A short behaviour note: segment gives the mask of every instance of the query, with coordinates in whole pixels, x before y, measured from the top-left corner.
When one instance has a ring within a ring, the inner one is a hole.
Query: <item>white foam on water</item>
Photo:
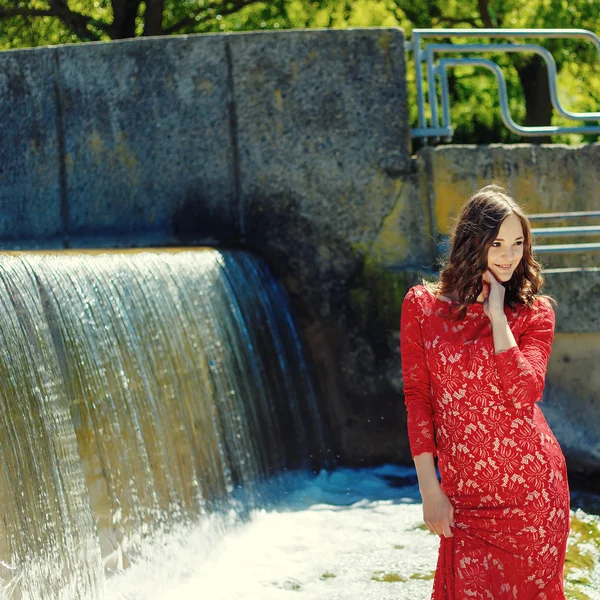
[[[290,483],[281,500],[267,509],[254,509],[245,523],[236,522],[235,514],[213,515],[204,521],[172,533],[146,550],[142,559],[121,574],[111,577],[108,584],[110,600],[183,600],[203,598],[209,600],[274,600],[293,597],[299,600],[397,600],[403,598],[426,598],[431,592],[432,580],[413,577],[431,577],[437,559],[438,537],[418,528],[422,523],[422,511],[416,486],[393,487],[385,479],[414,477],[414,470],[387,465],[376,469],[339,469],[314,476],[290,474]]]
[[[175,530],[146,547],[141,558],[133,566],[108,580],[108,599],[113,600],[327,600],[429,600],[431,594],[440,538],[424,528],[415,470],[392,465],[385,465],[374,469],[339,469],[318,474],[289,473],[270,488],[268,483],[260,495],[268,500],[268,507],[251,510],[243,521],[236,510],[212,515],[200,522]],[[590,600],[600,599],[595,591],[600,571],[597,563],[594,569],[585,573],[588,584],[581,589]],[[598,523],[598,517],[590,515],[590,519]],[[579,517],[587,515],[578,509]]]

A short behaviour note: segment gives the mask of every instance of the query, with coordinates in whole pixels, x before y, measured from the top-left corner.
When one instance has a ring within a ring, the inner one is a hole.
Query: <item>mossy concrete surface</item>
[[[286,285],[335,437],[335,450],[342,464],[362,466],[388,462],[411,463],[405,423],[399,341],[400,309],[405,292],[422,277],[436,278],[437,242],[449,229],[467,195],[491,179],[509,188],[529,213],[591,210],[600,207],[597,167],[600,162],[600,146],[439,146],[411,156],[403,31],[393,28],[287,31],[142,39],[0,53],[0,107],[6,117],[0,124],[0,245],[5,248],[194,246],[207,244],[244,247],[263,257]],[[557,351],[552,356],[548,379],[557,415],[578,414],[590,423],[598,421],[597,394],[585,381],[591,365],[579,351],[583,338],[591,356],[598,356],[599,253],[539,257],[546,268],[544,290],[557,297]],[[559,441],[569,440],[570,456],[585,473],[599,464],[589,436],[576,443],[577,423],[569,433],[559,433]],[[571,356],[568,368],[559,369],[559,356]]]
[[[600,187],[597,183],[598,166],[600,162],[600,144],[588,144],[579,146],[520,144],[509,145],[491,144],[486,146],[466,145],[444,145],[422,149],[419,157],[430,176],[428,183],[430,190],[433,230],[435,237],[446,235],[457,217],[464,201],[473,191],[490,182],[496,182],[508,189],[528,214],[591,211],[600,209]],[[539,254],[538,259],[547,268],[600,266],[600,252],[590,252]],[[557,219],[531,222],[534,228],[600,224],[600,218],[590,219]],[[600,240],[600,236],[590,237],[575,234],[571,236],[549,237],[537,236],[535,244],[561,244]]]
[[[57,68],[53,53],[41,48],[26,51],[0,52],[0,237],[5,245],[32,238],[47,247],[63,233],[63,208],[61,204],[60,141],[57,119],[58,101],[56,91]]]

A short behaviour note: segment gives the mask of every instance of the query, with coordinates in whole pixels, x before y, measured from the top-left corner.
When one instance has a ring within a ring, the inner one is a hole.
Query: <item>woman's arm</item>
[[[414,457],[414,461],[418,477],[419,489],[422,496],[427,493],[434,492],[441,488],[435,468],[433,456],[432,452],[425,452]]]
[[[423,502],[423,519],[429,530],[434,533],[448,537],[453,537],[450,527],[455,525],[454,518],[454,508],[446,495],[443,491],[437,477],[432,452],[425,452],[414,457],[414,461],[416,468],[418,477],[419,487]]]
[[[493,329],[496,367],[502,388],[517,408],[529,407],[542,398],[547,367],[554,337],[555,319],[554,310],[547,299],[539,299],[529,315],[524,329],[517,344],[504,313],[490,315]]]
[[[418,306],[419,298],[412,287],[407,293],[403,301],[401,312],[400,335],[400,345],[402,369],[404,400],[407,412],[407,427],[411,454],[412,458],[423,452],[430,452],[434,455],[438,453],[435,442],[430,393],[430,378],[425,356]]]
[[[492,314],[490,318],[492,323],[495,354],[502,352],[518,345],[508,324],[507,318],[504,312],[497,314]]]
[[[418,307],[418,299],[415,295],[415,290],[411,287],[403,301],[401,317],[401,353],[405,403],[407,411],[407,426],[411,453],[416,468],[420,491],[423,501],[423,519],[431,532],[448,537],[453,537],[449,527],[454,525],[453,507],[441,488],[434,465],[434,456],[437,452],[434,436],[429,373],[425,357]]]

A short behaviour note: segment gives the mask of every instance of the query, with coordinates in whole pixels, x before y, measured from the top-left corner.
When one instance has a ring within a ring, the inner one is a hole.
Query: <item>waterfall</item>
[[[309,371],[283,290],[264,264],[244,251],[199,249],[158,251],[26,253],[0,255],[0,406],[0,496],[4,518],[0,520],[0,574],[5,598],[87,600],[104,598],[106,576],[114,569],[126,568],[143,540],[176,524],[192,522],[225,506],[236,489],[243,488],[247,504],[260,504],[261,497],[253,492],[255,484],[285,469],[310,468],[314,460],[326,465],[332,448],[325,420],[319,411]]]

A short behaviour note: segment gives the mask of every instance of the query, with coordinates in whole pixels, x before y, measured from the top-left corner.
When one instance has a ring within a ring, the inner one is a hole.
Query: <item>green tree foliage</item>
[[[597,32],[600,0],[277,0],[262,2],[255,0],[0,0],[0,49],[127,38],[135,36],[299,28],[335,28],[381,26],[403,27],[409,37],[412,28],[584,28]],[[492,74],[475,67],[455,68],[450,75],[452,121],[455,129],[454,143],[518,142],[523,140],[507,130],[501,122],[496,82]],[[526,125],[577,124],[554,114],[549,102],[545,65],[535,54],[484,54],[502,66],[507,80],[511,113],[515,121]],[[565,108],[578,112],[600,111],[600,84],[598,55],[592,45],[582,41],[562,40],[530,40],[542,44],[552,52],[559,72],[559,97]],[[409,88],[411,92],[411,120],[416,124],[416,108],[414,100],[414,69],[409,59]],[[596,140],[598,136],[553,136],[552,141],[573,143]]]

